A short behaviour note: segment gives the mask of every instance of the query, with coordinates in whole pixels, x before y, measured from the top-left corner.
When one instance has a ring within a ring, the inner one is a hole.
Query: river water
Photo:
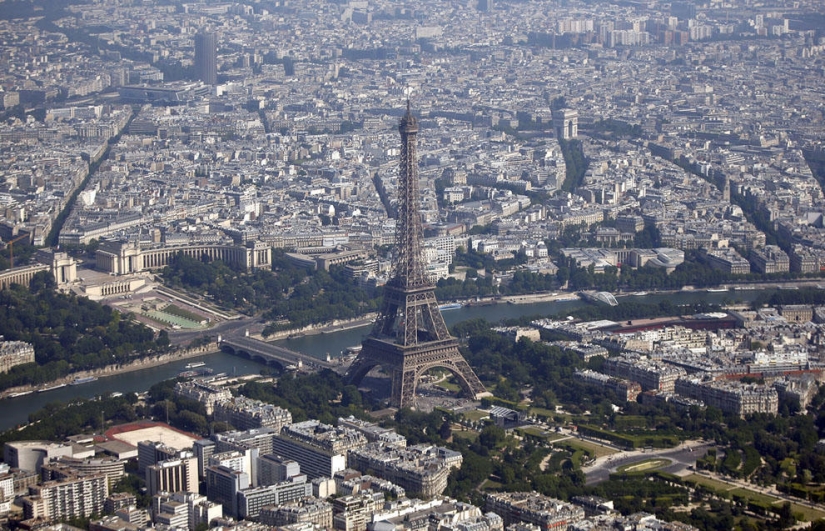
[[[29,414],[52,402],[66,402],[80,398],[90,398],[116,392],[126,393],[146,391],[157,382],[176,377],[184,369],[186,364],[195,361],[204,361],[215,373],[242,374],[258,373],[264,365],[250,360],[219,352],[183,361],[102,378],[90,383],[69,386],[41,393],[34,393],[20,397],[2,400],[0,404],[0,432],[28,422]],[[443,315],[448,326],[470,319],[482,318],[493,323],[506,319],[527,316],[545,317],[569,312],[588,304],[577,300],[520,304],[498,304],[483,306],[474,306],[444,311]],[[335,358],[347,347],[358,345],[370,331],[370,326],[349,329],[282,340],[275,344],[321,358],[328,354]],[[704,301],[710,303],[751,302],[758,296],[760,291],[714,292],[710,293],[697,291],[618,298],[620,303],[624,300],[652,304],[667,300],[677,305],[690,304]]]

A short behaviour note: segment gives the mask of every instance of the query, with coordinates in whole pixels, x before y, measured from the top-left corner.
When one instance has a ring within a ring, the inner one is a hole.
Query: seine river
[[[28,422],[28,416],[50,402],[66,402],[80,398],[90,398],[116,392],[126,393],[146,391],[157,382],[172,378],[185,369],[186,362],[203,361],[217,373],[238,374],[258,373],[263,365],[253,361],[223,353],[214,353],[195,358],[191,358],[184,361],[102,378],[87,384],[66,386],[62,388],[0,401],[0,432]],[[448,326],[469,319],[482,318],[494,323],[504,319],[526,316],[546,317],[571,311],[587,304],[577,300],[521,304],[497,304],[485,306],[476,306],[444,311],[443,315]],[[371,329],[367,326],[277,341],[280,346],[322,358],[328,354],[336,358],[346,347],[358,345]],[[710,293],[697,291],[627,297],[618,299],[650,303],[668,300],[677,305],[688,304],[704,301],[711,303],[749,302],[755,299],[761,291],[714,292]]]

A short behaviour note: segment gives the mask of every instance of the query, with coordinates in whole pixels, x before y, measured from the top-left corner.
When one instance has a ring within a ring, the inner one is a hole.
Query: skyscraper
[[[217,82],[217,41],[216,36],[213,32],[201,31],[195,37],[195,74],[198,79],[209,85],[215,85]]]

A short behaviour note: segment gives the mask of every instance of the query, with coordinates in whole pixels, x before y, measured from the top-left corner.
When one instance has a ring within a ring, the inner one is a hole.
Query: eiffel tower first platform
[[[423,374],[435,367],[445,368],[455,375],[465,395],[476,399],[490,395],[459,351],[456,339],[451,337],[438,306],[434,285],[425,272],[422,256],[423,231],[419,210],[419,188],[416,151],[418,123],[411,111],[408,100],[406,113],[401,120],[399,127],[402,142],[400,159],[398,213],[396,228],[396,257],[393,276],[385,286],[382,306],[372,332],[363,342],[361,351],[347,373],[347,382],[357,385],[372,368],[379,366],[392,375],[392,405],[400,408],[412,406],[418,381]]]

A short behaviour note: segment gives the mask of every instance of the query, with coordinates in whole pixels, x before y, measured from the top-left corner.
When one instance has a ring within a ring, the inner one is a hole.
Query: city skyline
[[[101,1],[55,5],[11,2],[0,18],[0,240],[0,292],[7,303],[0,348],[0,392],[5,398],[72,388],[73,403],[33,413],[27,425],[9,432],[0,474],[0,513],[33,528],[38,521],[106,514],[92,529],[131,530],[147,523],[193,529],[234,516],[249,531],[277,525],[354,531],[402,529],[427,520],[433,530],[525,531],[538,529],[768,529],[825,519],[825,419],[823,337],[825,333],[825,147],[825,13],[819,0],[610,2],[474,0],[407,5],[381,0],[202,3]],[[114,393],[82,401],[83,385],[110,374],[162,363],[180,363],[176,382],[159,382],[147,393]],[[191,450],[109,437],[124,421],[162,419],[201,438]],[[487,306],[501,318],[510,305],[551,300],[557,314],[532,316],[521,306],[507,324],[459,319],[452,336],[440,312]],[[259,375],[214,374],[193,358],[218,349],[265,363]],[[376,320],[368,338],[329,353],[332,335]],[[303,334],[317,334],[318,351],[296,353]],[[377,365],[385,374],[361,381]]]

